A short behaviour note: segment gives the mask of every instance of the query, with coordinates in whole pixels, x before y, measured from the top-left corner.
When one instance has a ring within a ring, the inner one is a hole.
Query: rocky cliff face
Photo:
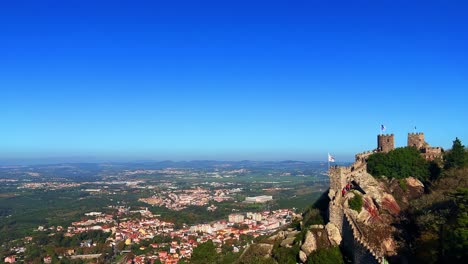
[[[413,199],[421,195],[424,191],[424,187],[421,182],[413,178],[397,181],[389,181],[385,179],[376,179],[367,172],[366,158],[373,153],[356,154],[356,162],[348,167],[335,167],[331,168],[329,173],[330,179],[330,189],[328,195],[330,199],[329,210],[330,222],[334,224],[343,237],[344,228],[349,227],[343,225],[343,220],[345,216],[348,218],[349,226],[353,229],[352,236],[366,249],[379,261],[385,256],[391,256],[395,254],[398,246],[393,236],[399,232],[394,226],[399,221],[401,209],[409,199]],[[362,207],[356,208],[355,201],[352,209],[350,206],[350,200],[356,200],[354,196],[359,196],[357,200],[362,200]],[[347,246],[345,242],[341,242],[341,246]],[[330,233],[330,237],[334,234]]]
[[[315,225],[305,226],[302,220],[299,230],[288,229],[280,232],[270,238],[271,243],[283,248],[296,249],[297,254],[296,259],[301,263],[306,263],[315,251],[336,246],[346,249],[353,254],[352,258],[355,262],[378,263],[382,262],[383,258],[396,254],[398,246],[393,236],[399,232],[394,226],[399,221],[400,213],[409,199],[414,199],[420,196],[424,191],[424,185],[415,178],[408,178],[404,180],[396,180],[376,179],[366,171],[366,159],[371,153],[356,155],[356,161],[351,167],[334,167],[330,169],[330,189],[327,195],[329,200],[328,213],[329,218],[325,225]],[[362,198],[362,208],[350,208],[350,201],[357,196]],[[345,188],[349,185],[350,189]]]

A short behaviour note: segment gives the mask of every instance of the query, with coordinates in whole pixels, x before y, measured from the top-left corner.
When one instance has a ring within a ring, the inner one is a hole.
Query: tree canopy
[[[191,262],[197,264],[197,263],[201,264],[216,263],[217,258],[217,254],[215,246],[212,240],[208,240],[208,241],[197,246],[193,251]]]
[[[319,249],[310,254],[308,258],[308,262],[306,263],[313,264],[337,264],[344,263],[343,258],[343,257],[339,248],[337,247],[331,247],[329,248]]]
[[[445,169],[455,168],[459,168],[463,167],[468,164],[467,153],[464,146],[462,144],[460,140],[461,139],[456,138],[453,142],[452,149],[446,153],[445,157]]]
[[[429,168],[428,163],[421,155],[419,150],[414,147],[404,147],[395,149],[387,153],[376,153],[369,156],[367,163],[367,171],[375,177],[385,176],[389,178],[395,178],[400,179],[412,176],[422,180],[426,180],[429,174]]]

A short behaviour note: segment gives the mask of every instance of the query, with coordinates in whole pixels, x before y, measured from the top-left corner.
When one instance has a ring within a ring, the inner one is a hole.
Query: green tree
[[[191,259],[191,263],[200,264],[209,264],[216,263],[217,258],[217,254],[215,246],[212,240],[208,240],[208,241],[197,246],[193,251],[192,257]]]
[[[441,237],[442,246],[441,259],[443,263],[453,263],[458,262],[462,263],[468,261],[468,207],[467,209],[468,201],[468,188],[461,188],[451,195],[453,196],[455,203],[455,209],[453,210],[452,219],[448,219],[448,224],[443,226]]]
[[[462,144],[460,140],[457,138],[453,141],[452,149],[446,153],[445,158],[445,169],[455,168],[459,168],[463,167],[467,165],[467,154],[465,148]]]
[[[363,204],[363,199],[361,195],[355,192],[354,193],[354,197],[349,200],[348,203],[350,208],[358,212],[360,212],[362,208]]]
[[[428,163],[421,155],[419,150],[414,147],[406,147],[402,148],[398,148],[387,153],[376,153],[368,157],[367,168],[369,173],[376,177],[387,176],[385,177],[401,179],[412,176],[424,181],[429,177],[429,167]]]
[[[337,247],[331,247],[329,248],[319,249],[310,254],[308,258],[308,264],[340,264],[344,263],[343,258],[343,257],[339,248]]]
[[[275,260],[279,263],[289,264],[293,264],[297,263],[296,259],[299,253],[300,249],[299,245],[294,245],[294,246],[290,248],[282,247],[278,244],[280,243],[275,243],[275,244],[272,251],[272,255]]]
[[[439,162],[435,161],[431,161],[432,162],[429,162],[430,181],[434,181],[438,179],[442,171],[442,169],[440,165],[439,166]]]
[[[431,188],[431,192],[422,196],[418,199],[411,201],[410,207],[408,211],[408,225],[405,232],[411,236],[407,241],[412,241],[413,249],[409,252],[410,262],[419,263],[463,263],[468,262],[468,210],[467,206],[468,202],[468,183],[467,179],[468,171],[468,167],[456,168],[444,171],[439,179],[436,180]]]

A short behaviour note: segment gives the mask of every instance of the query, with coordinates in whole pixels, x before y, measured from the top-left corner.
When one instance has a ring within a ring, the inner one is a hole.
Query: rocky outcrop
[[[412,177],[408,177],[407,179],[406,177],[406,183],[408,195],[409,199],[413,199],[418,198],[424,193],[424,184],[420,181],[417,179]]]
[[[307,261],[308,256],[307,255],[304,251],[300,250],[299,253],[299,258],[301,262],[302,263],[306,263]]]
[[[385,209],[386,210],[391,214],[395,216],[399,214],[401,210],[393,195],[392,195],[388,193],[384,193],[382,196],[382,201],[381,208]]]
[[[331,244],[331,245],[336,246],[340,245],[341,241],[342,241],[342,237],[338,229],[334,224],[330,223],[328,223],[325,227],[326,231],[328,235],[329,240]]]
[[[360,222],[367,224],[369,224],[372,217],[371,215],[367,210],[363,209],[357,216],[357,220]]]
[[[390,237],[382,241],[382,247],[385,251],[387,255],[394,255],[396,252],[396,246],[395,241],[391,238]]]
[[[259,245],[258,243],[258,248],[260,249],[264,256],[271,256],[272,251],[273,247],[273,245],[264,243],[260,243]]]
[[[366,172],[361,172],[363,173],[356,174],[353,178],[366,193],[366,195],[370,197],[379,204],[380,204],[381,200],[381,195],[384,190],[377,180],[370,174]]]
[[[288,237],[281,242],[280,245],[282,247],[291,247],[294,242],[295,238],[294,236],[292,237]]]
[[[317,246],[316,239],[313,233],[309,231],[307,231],[305,238],[304,244],[301,246],[301,250],[307,255],[308,255],[317,249]]]
[[[310,229],[322,229],[326,228],[322,225],[320,224],[318,225],[312,225],[311,224]]]

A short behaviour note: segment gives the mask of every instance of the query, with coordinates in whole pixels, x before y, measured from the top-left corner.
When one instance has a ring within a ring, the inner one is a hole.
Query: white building
[[[255,221],[261,221],[262,219],[262,215],[259,213],[253,213],[249,212],[248,214],[247,212],[247,218],[249,218]]]
[[[273,200],[273,198],[272,196],[262,195],[263,196],[247,197],[246,198],[245,202],[250,203],[264,203]]]
[[[240,214],[230,214],[228,220],[229,218],[229,222],[236,223],[240,223],[244,221],[244,215]]]

